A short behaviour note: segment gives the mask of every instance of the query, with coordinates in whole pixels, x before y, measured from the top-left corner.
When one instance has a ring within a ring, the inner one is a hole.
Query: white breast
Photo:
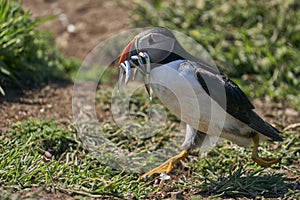
[[[179,118],[194,128],[211,135],[220,136],[232,140],[238,144],[243,145],[250,145],[252,141],[247,138],[229,132],[226,130],[231,130],[233,126],[237,131],[248,132],[251,130],[248,126],[228,114],[213,100],[210,97],[201,86],[195,76],[195,68],[192,67],[188,69],[187,68],[181,69],[180,64],[185,60],[178,60],[159,67],[157,67],[151,70],[150,79],[151,86],[157,96],[167,108]]]

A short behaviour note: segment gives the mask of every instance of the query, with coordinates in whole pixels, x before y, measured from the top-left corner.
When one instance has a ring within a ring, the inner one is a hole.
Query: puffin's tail
[[[251,128],[264,135],[275,141],[283,141],[282,137],[280,136],[280,132],[274,127],[267,122],[263,120],[260,116],[253,111],[251,111],[248,116],[249,118],[250,123],[248,124]]]

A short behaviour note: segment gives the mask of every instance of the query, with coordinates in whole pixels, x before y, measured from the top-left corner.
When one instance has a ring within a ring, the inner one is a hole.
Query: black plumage
[[[254,107],[242,90],[232,81],[222,74],[217,74],[199,67],[195,70],[195,74],[199,82],[208,95],[222,107],[228,113],[237,119],[246,124],[256,131],[274,140],[282,141],[281,137],[278,130],[262,119],[253,111]],[[197,63],[191,63],[189,64],[197,65]],[[226,95],[224,98],[224,93]]]

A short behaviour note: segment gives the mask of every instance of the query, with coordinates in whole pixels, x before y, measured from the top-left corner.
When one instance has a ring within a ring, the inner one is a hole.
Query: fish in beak
[[[132,40],[124,49],[121,54],[119,61],[119,66],[120,70],[119,75],[118,86],[119,88],[123,79],[123,75],[125,71],[125,83],[126,85],[129,81],[131,73],[131,67],[129,62],[131,51],[132,48],[134,44],[134,40]]]
[[[146,51],[139,51],[136,47],[137,39],[135,38],[125,47],[121,54],[119,61],[119,67],[120,69],[119,74],[118,87],[119,89],[122,83],[123,79],[124,72],[125,74],[125,83],[126,85],[129,81],[131,76],[131,70],[133,70],[132,80],[133,78],[133,81],[137,73],[137,70],[141,72],[144,78],[144,83],[148,94],[151,100],[152,97],[150,83],[150,73],[151,67],[150,62],[150,58]]]

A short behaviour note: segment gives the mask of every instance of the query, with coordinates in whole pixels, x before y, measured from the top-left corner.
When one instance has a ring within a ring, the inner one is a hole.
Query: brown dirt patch
[[[120,32],[129,26],[128,12],[116,1],[88,0],[83,1],[73,0],[31,0],[29,1],[24,1],[23,6],[25,10],[30,10],[34,17],[57,16],[55,20],[47,22],[40,27],[44,29],[48,30],[54,33],[56,43],[65,55],[72,56],[84,59],[91,50],[100,42],[115,34]],[[71,30],[75,27],[74,31]]]
[[[3,130],[8,127],[15,122],[24,120],[30,117],[44,118],[48,120],[55,119],[58,123],[63,124],[69,123],[72,118],[72,112],[71,108],[72,98],[72,89],[73,85],[69,83],[65,82],[59,83],[54,83],[34,89],[19,91],[21,90],[8,90],[6,96],[0,99],[0,118],[1,122],[0,126],[0,130]]]
[[[88,54],[98,43],[128,27],[128,19],[127,12],[119,5],[114,1],[107,1],[91,0],[83,1],[71,0],[67,1],[61,0],[32,0],[23,2],[23,9],[31,11],[34,17],[47,17],[57,15],[56,19],[45,23],[39,28],[48,30],[54,33],[55,42],[65,55],[80,58],[82,61]],[[41,86],[39,88],[23,90],[23,91],[11,89],[6,91],[6,97],[0,96],[0,132],[15,122],[24,120],[30,117],[53,119],[60,123],[67,124],[72,118],[72,109],[71,105],[72,99],[72,91],[73,83],[59,82]],[[70,28],[75,27],[74,32]]]

